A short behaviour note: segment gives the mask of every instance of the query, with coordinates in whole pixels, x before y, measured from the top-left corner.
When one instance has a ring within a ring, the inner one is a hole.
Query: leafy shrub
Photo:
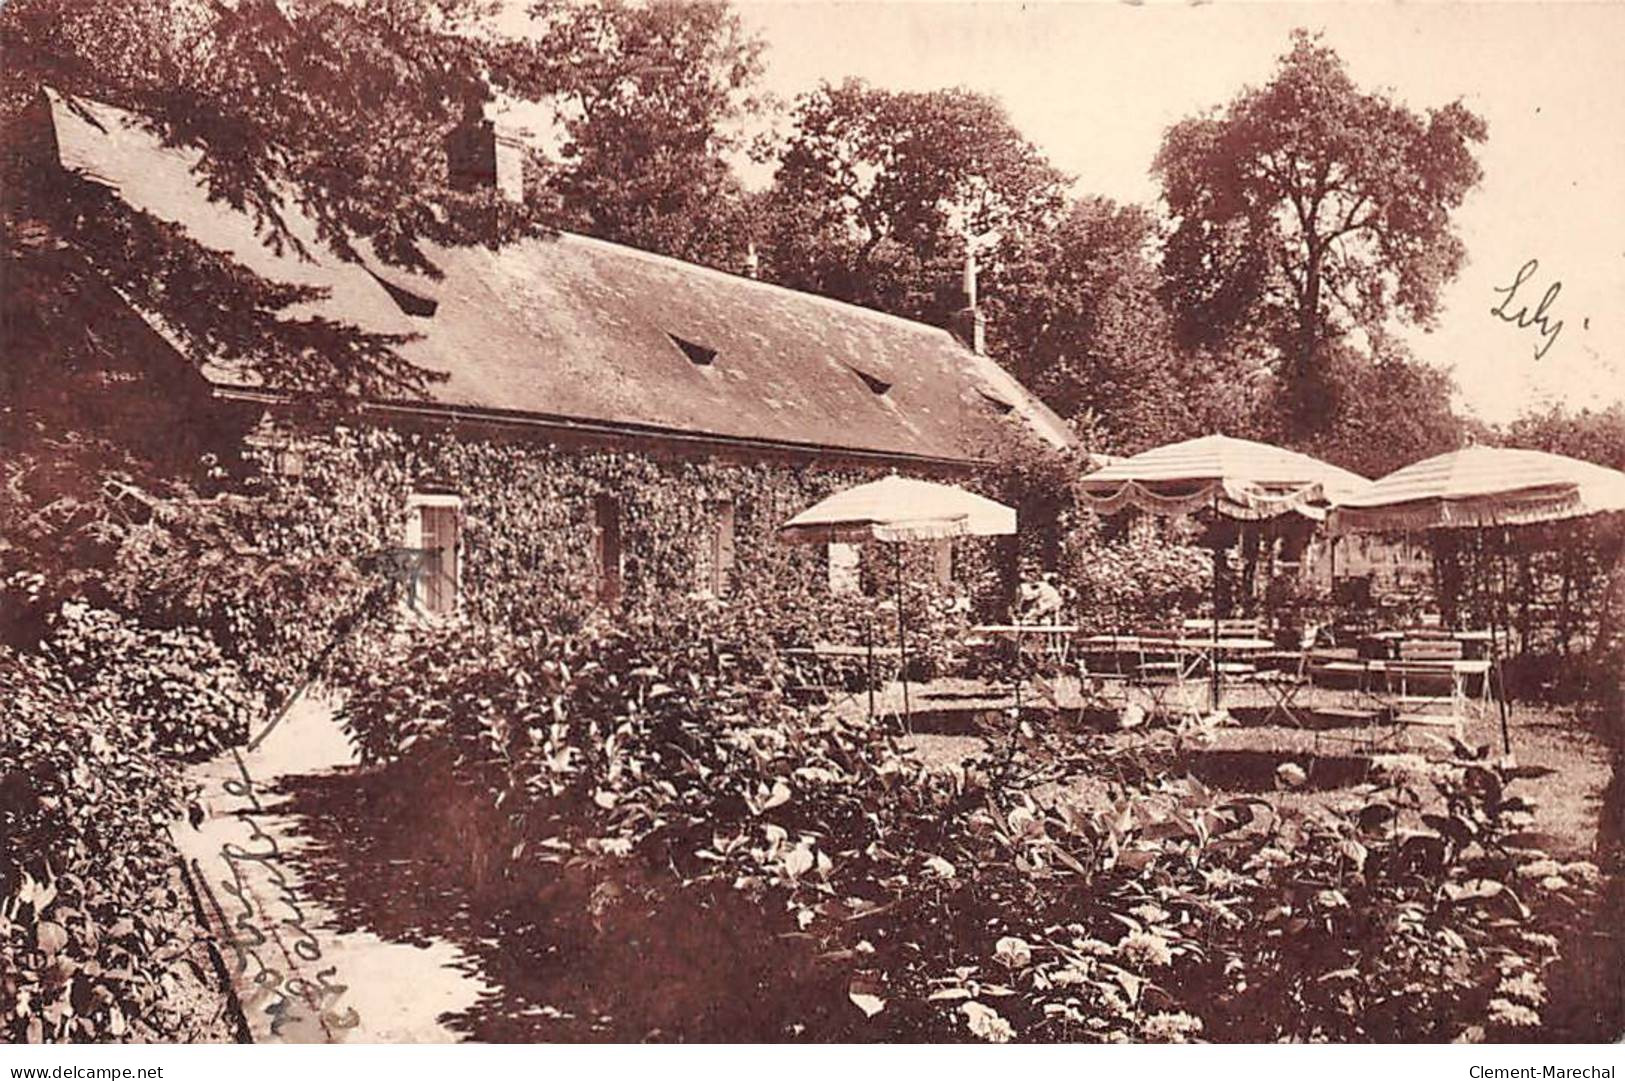
[[[52,623],[52,634],[43,644],[43,653],[68,681],[81,701],[103,704],[129,730],[123,737],[129,747],[182,759],[199,759],[246,739],[248,715],[254,703],[239,674],[210,638],[193,630],[146,628],[107,611],[72,602],[63,605]]]
[[[1212,585],[1212,554],[1208,549],[1187,545],[1133,539],[1087,546],[1071,555],[1067,574],[1079,598],[1080,619],[1101,631],[1118,631],[1145,625],[1165,625],[1180,614],[1200,611],[1210,598]]]
[[[187,1041],[229,1039],[208,958],[166,827],[181,814],[185,800],[175,769],[132,745],[124,720],[110,702],[87,698],[35,657],[0,649],[0,853],[0,1042],[115,1040]]]

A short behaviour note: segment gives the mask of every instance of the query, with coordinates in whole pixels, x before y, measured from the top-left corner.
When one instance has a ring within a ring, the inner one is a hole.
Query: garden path
[[[234,986],[249,1038],[257,1042],[448,1042],[462,1038],[443,1018],[468,1008],[491,990],[464,949],[428,935],[409,942],[387,940],[351,922],[314,898],[306,821],[292,806],[309,786],[331,783],[356,773],[354,754],[333,716],[333,703],[314,693],[304,695],[254,749],[234,751],[190,769],[190,778],[201,788],[200,813],[174,827],[176,841],[221,949],[223,966]]]

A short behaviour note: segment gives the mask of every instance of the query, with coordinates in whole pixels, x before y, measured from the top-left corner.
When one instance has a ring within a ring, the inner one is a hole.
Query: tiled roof
[[[117,188],[125,201],[186,228],[201,244],[223,250],[264,277],[327,287],[330,296],[315,306],[320,314],[371,330],[420,334],[400,352],[415,364],[450,376],[430,387],[435,405],[664,429],[724,437],[937,458],[979,458],[1001,434],[1004,413],[1021,417],[1052,444],[1072,441],[1066,426],[989,358],[977,356],[944,329],[570,233],[520,242],[497,251],[475,248],[429,250],[444,278],[429,282],[378,263],[364,266],[340,260],[315,244],[311,228],[289,207],[289,226],[308,246],[314,258],[275,253],[261,242],[249,218],[205,197],[188,151],[166,147],[119,109],[81,101],[82,111],[51,95],[60,162]],[[435,301],[433,315],[408,315],[388,286]],[[194,358],[218,381],[206,358]]]

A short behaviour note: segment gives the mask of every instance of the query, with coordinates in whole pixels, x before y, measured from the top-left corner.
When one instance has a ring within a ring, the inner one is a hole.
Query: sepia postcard
[[[0,22],[0,1062],[14,1078],[158,1078],[214,1069],[349,1071],[319,1045],[461,1044],[451,1058],[364,1060],[413,1074],[471,1069],[475,1045],[646,1044],[1132,1045],[1131,1069],[1188,1070],[1151,1045],[1435,1045],[1400,1057],[1316,1058],[1328,1068],[1479,1079],[1616,1077],[1625,1022],[1625,227],[1625,5],[1566,3],[1030,3],[864,0],[4,0]],[[882,1059],[762,1059],[731,1046],[702,1068],[810,1071]],[[593,1068],[600,1058],[511,1050],[476,1069]],[[1305,1060],[1259,1047],[1243,1069],[1298,1074]],[[912,1068],[976,1069],[923,1048]]]

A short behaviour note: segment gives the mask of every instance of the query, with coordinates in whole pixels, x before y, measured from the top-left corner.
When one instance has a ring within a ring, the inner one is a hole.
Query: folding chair
[[[1386,694],[1394,709],[1394,724],[1401,726],[1447,728],[1459,739],[1462,734],[1466,696],[1463,676],[1457,662],[1461,660],[1462,644],[1452,638],[1408,638],[1401,641],[1398,661],[1387,663],[1382,670]]]
[[[1265,716],[1265,724],[1269,723],[1279,716],[1291,727],[1303,727],[1302,721],[1295,709],[1297,697],[1311,685],[1309,666],[1313,648],[1318,635],[1318,627],[1308,625],[1301,630],[1297,650],[1276,652],[1260,657],[1261,665],[1250,678],[1249,682],[1262,688],[1269,697],[1270,707]]]
[[[1206,688],[1197,677],[1202,661],[1201,655],[1188,651],[1180,645],[1181,631],[1158,628],[1136,630],[1134,638],[1138,658],[1133,662],[1131,687],[1143,692],[1151,701],[1151,713],[1171,714],[1191,720],[1199,720],[1203,715],[1202,697]],[[1190,693],[1195,687],[1195,697]]]
[[[1133,677],[1130,656],[1137,658],[1137,646],[1131,652],[1129,640],[1113,635],[1108,642],[1098,642],[1084,646],[1077,655],[1077,668],[1080,684],[1080,693],[1085,697],[1085,708],[1092,705],[1097,708],[1110,710],[1122,708],[1129,704]]]

